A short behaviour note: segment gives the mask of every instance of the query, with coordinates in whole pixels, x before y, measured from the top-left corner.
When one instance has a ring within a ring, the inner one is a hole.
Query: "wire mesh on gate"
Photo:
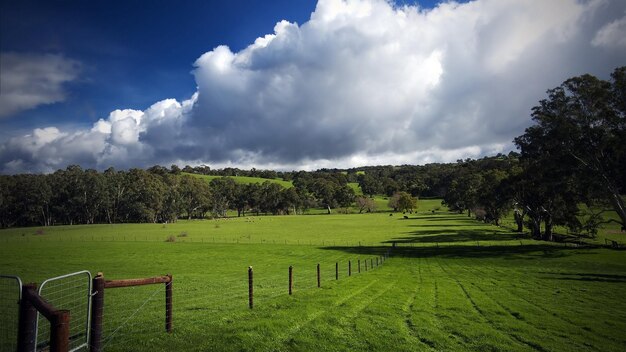
[[[69,310],[71,316],[69,334],[69,351],[75,351],[88,346],[90,315],[91,274],[87,271],[81,271],[45,280],[40,286],[38,294],[42,297],[56,309],[61,310]],[[36,345],[37,351],[46,350],[50,343],[50,324],[46,318],[39,314],[38,316],[37,341]]]
[[[164,325],[165,319],[165,290],[163,284],[123,287],[105,290],[102,341],[104,351],[121,351],[136,350],[140,348],[149,349],[162,337],[165,331]]]
[[[0,351],[17,351],[17,336],[19,316],[19,304],[21,297],[22,283],[20,278],[16,276],[0,275]]]

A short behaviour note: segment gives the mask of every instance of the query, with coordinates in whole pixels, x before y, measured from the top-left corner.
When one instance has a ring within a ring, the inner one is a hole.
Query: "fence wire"
[[[19,304],[21,297],[22,283],[19,277],[14,276],[0,275],[0,351],[17,351],[17,337],[19,314]]]
[[[39,290],[39,294],[56,309],[61,310],[69,310],[71,315],[69,337],[69,351],[86,350],[88,342],[88,337],[91,283],[91,274],[86,271],[80,272],[49,279],[42,283]],[[46,318],[39,314],[38,319],[37,344],[37,351],[46,351],[50,342],[50,324]]]
[[[140,346],[148,350],[159,345],[157,341],[165,334],[165,286],[169,284],[159,284],[105,289],[102,341],[102,346],[105,351],[125,351],[132,350],[132,346]]]

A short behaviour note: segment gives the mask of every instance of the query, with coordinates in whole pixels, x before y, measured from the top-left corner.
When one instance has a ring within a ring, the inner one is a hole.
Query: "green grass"
[[[363,195],[363,193],[358,183],[348,183],[348,186],[354,191],[357,196]]]
[[[237,176],[226,176],[233,179],[236,183],[245,184],[259,183],[260,184],[267,181],[271,182],[276,183],[286,188],[294,187],[291,181],[285,181],[279,178],[273,179],[269,179],[257,177]],[[221,178],[222,176],[203,175],[197,174],[185,173],[181,174],[188,175],[206,180],[208,182],[216,178]]]
[[[39,235],[36,228],[1,230],[0,235],[0,273],[20,275],[25,282],[40,282],[45,278],[83,269],[103,272],[108,280],[174,274],[174,333],[163,333],[162,285],[106,290],[105,334],[107,350],[288,351],[332,350],[337,351],[373,350],[390,351],[623,351],[626,346],[626,295],[626,252],[599,248],[581,248],[533,241],[504,229],[476,222],[466,216],[431,210],[440,204],[435,200],[421,200],[418,214],[407,214],[408,219],[385,213],[354,215],[253,217],[160,224],[70,226],[46,228]],[[247,266],[255,268],[255,309],[247,309]],[[376,269],[365,272],[364,263],[392,248],[392,257]],[[295,295],[287,295],[287,267],[294,266]],[[320,262],[322,270],[322,288],[316,288],[315,265]],[[340,264],[340,280],[334,280],[335,262]],[[347,277],[347,260],[352,260],[353,276]],[[166,236],[175,235],[176,243],[165,243]],[[361,263],[361,273],[357,272],[358,259]]]

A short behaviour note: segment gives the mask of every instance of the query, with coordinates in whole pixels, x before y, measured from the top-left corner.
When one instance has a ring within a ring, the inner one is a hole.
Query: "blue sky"
[[[183,164],[290,169],[447,161],[512,150],[511,140],[530,124],[530,110],[547,90],[572,76],[590,72],[606,79],[613,68],[626,63],[626,4],[618,0],[579,1],[573,0],[536,1],[482,0],[465,3],[397,1],[394,6],[382,0],[260,1],[27,1],[0,2],[0,63],[2,83],[0,114],[0,172],[48,172],[74,164],[96,168]]]
[[[69,97],[64,102],[41,106],[36,109],[24,111],[5,123],[18,127],[29,128],[35,123],[90,124],[117,108],[144,109],[159,100],[169,98],[186,99],[195,91],[195,83],[190,73],[194,61],[203,53],[219,45],[225,44],[236,50],[242,49],[260,35],[271,33],[276,22],[285,19],[301,23],[307,20],[315,7],[315,1],[304,0],[292,1],[287,0],[269,1],[252,0],[238,1],[151,1],[129,0],[95,1],[22,0],[1,2],[0,17],[0,50],[34,53],[56,53],[81,62],[81,77],[68,85]]]

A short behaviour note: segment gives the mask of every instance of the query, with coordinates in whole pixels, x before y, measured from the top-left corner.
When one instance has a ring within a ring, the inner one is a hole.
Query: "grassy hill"
[[[40,282],[46,278],[84,269],[104,272],[106,279],[145,277],[171,273],[174,278],[174,333],[163,332],[163,285],[106,290],[105,308],[105,351],[150,351],[193,350],[237,351],[382,350],[404,351],[427,350],[466,351],[622,351],[626,343],[626,295],[626,252],[601,248],[588,248],[533,241],[501,227],[487,225],[457,214],[429,210],[434,204],[424,203],[419,212],[405,219],[383,213],[355,215],[251,217],[157,224],[94,225],[0,230],[0,273],[20,275],[25,282]],[[255,309],[247,308],[247,266],[253,266],[255,278]],[[287,267],[294,266],[294,295],[287,295]],[[390,250],[391,258],[372,270],[377,258]],[[315,269],[318,262],[321,268],[322,288],[316,288]],[[339,280],[335,280],[335,264],[339,266]],[[348,260],[353,274],[348,277]],[[172,235],[174,242],[164,241]]]
[[[283,180],[278,178],[276,179],[267,179],[258,177],[236,176],[227,176],[232,179],[236,182],[241,184],[262,183],[267,181],[271,182],[276,183],[286,188],[294,187],[293,186],[292,182]],[[217,178],[221,178],[222,176],[201,175],[197,174],[187,173],[181,173],[188,175],[199,178],[207,180],[208,183],[213,179]]]

